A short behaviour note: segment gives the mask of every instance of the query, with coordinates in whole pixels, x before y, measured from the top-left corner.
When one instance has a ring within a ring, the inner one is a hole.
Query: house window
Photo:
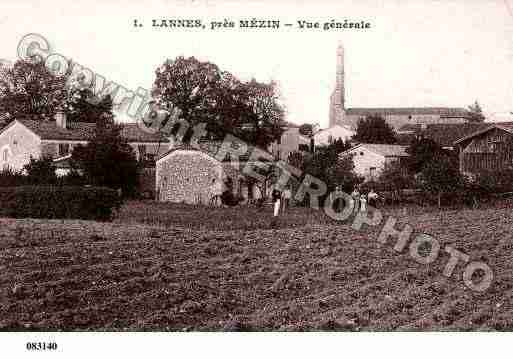
[[[7,162],[8,160],[9,155],[9,151],[7,148],[3,150],[2,157],[3,162]]]
[[[299,144],[298,149],[300,151],[304,152],[308,152],[309,150],[309,146],[305,144]]]
[[[364,154],[363,150],[361,153],[360,151],[360,155],[363,156]]]
[[[369,170],[370,177],[373,179],[376,177],[376,167],[371,167]]]
[[[70,152],[70,147],[69,143],[59,143],[59,151],[58,153],[60,157],[68,155]]]
[[[328,143],[331,144],[333,143],[333,137],[334,136],[330,135],[328,137]]]

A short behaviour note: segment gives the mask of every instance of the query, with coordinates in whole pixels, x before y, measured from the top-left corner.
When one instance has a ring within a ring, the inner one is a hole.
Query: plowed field
[[[513,215],[510,208],[475,210],[438,212],[401,216],[396,228],[408,223],[418,232],[427,233],[438,239],[442,247],[439,258],[429,265],[419,264],[412,259],[407,248],[400,254],[393,249],[394,240],[380,247],[377,238],[382,226],[355,231],[346,223],[327,221],[302,209],[295,209],[273,229],[266,225],[269,214],[240,210],[226,209],[205,210],[182,207],[169,211],[173,223],[147,224],[117,220],[112,223],[73,221],[18,219],[0,219],[0,329],[5,330],[500,330],[513,330]],[[470,259],[486,262],[494,271],[494,280],[487,292],[473,292],[465,286],[462,279],[463,266],[458,265],[449,279],[441,274],[450,256],[442,250],[448,244],[469,255]],[[230,224],[223,228],[223,219]]]

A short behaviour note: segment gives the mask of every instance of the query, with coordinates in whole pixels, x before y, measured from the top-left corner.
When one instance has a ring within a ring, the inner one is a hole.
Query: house
[[[247,180],[242,171],[245,166],[251,163],[246,156],[241,156],[236,160],[230,161],[229,155],[221,161],[216,158],[216,153],[220,145],[213,142],[200,142],[198,147],[193,147],[187,144],[181,144],[174,147],[159,157],[156,162],[156,179],[157,197],[159,201],[193,204],[209,204],[213,194],[213,187],[220,184],[228,184],[234,196],[243,198],[243,201],[264,197],[259,187]]]
[[[330,127],[319,131],[314,134],[314,140],[315,146],[329,145],[338,139],[342,139],[345,142],[349,141],[356,132],[344,126],[337,124]]]
[[[383,144],[370,144],[362,143],[340,154],[338,158],[343,158],[349,156],[353,156],[354,168],[355,173],[365,178],[365,180],[376,180],[384,168],[391,163],[404,161],[409,156],[406,152],[407,146]]]
[[[497,171],[513,168],[513,122],[507,123],[489,123],[487,127],[474,132],[455,141],[454,145],[458,151],[460,171],[464,174],[472,176],[482,171]]]
[[[310,139],[302,135],[299,131],[300,126],[289,122],[286,122],[283,133],[279,139],[271,144],[269,148],[269,152],[273,154],[274,158],[286,161],[290,153],[304,149],[306,147],[308,149],[310,145]]]
[[[57,174],[61,175],[66,173],[69,168],[69,156],[75,146],[87,144],[94,134],[95,123],[73,122],[67,122],[65,113],[57,113],[55,121],[39,121],[27,119],[15,119],[3,128],[0,132],[0,168],[9,168],[20,170],[33,158],[39,158],[46,156],[54,159],[57,169]],[[158,134],[153,134],[144,131],[135,123],[122,124],[121,136],[125,138],[129,144],[134,150],[139,160],[151,159],[167,151],[171,144],[169,140]]]

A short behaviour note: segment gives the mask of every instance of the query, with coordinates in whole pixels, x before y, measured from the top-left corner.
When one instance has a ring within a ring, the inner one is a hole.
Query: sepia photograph
[[[176,348],[175,355],[188,357],[235,356],[332,356],[343,345],[348,356],[382,356],[386,347],[403,348],[409,356],[428,357],[429,350],[454,350],[454,354],[503,356],[513,321],[513,0],[447,0],[277,1],[249,0],[64,1],[4,0],[0,6],[0,339],[13,357],[32,356],[35,351],[63,357],[117,355],[134,358]]]

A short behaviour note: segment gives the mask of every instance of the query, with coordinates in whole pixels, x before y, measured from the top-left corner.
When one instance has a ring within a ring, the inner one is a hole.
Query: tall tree
[[[229,72],[220,70],[218,66],[209,62],[201,62],[193,57],[179,57],[174,60],[168,60],[157,69],[153,90],[153,96],[159,106],[170,108],[175,107],[181,111],[181,117],[193,125],[205,122],[208,135],[215,139],[222,139],[226,133],[232,133],[251,144],[266,148],[269,144],[279,138],[283,131],[283,107],[280,103],[276,83],[260,83],[254,80],[244,83],[239,80]]]
[[[481,107],[477,100],[474,103],[468,106],[468,111],[470,116],[470,120],[473,122],[482,122],[486,119],[484,115]]]
[[[423,167],[420,178],[421,189],[428,193],[435,194],[437,197],[438,207],[441,207],[441,199],[444,194],[456,192],[457,190],[461,189],[464,184],[464,179],[458,169],[453,160],[448,156],[443,155],[430,161]]]
[[[43,62],[18,60],[11,66],[4,66],[0,67],[0,113],[9,114],[9,120],[16,118],[32,118],[40,120],[48,120],[52,119],[57,108],[63,105],[67,95],[66,84],[69,74],[58,76],[47,68]]]
[[[95,123],[103,118],[107,117],[109,119],[113,117],[112,111],[113,107],[112,99],[109,94],[102,98],[99,98],[93,94],[93,92],[90,88],[76,87],[70,87],[65,103],[66,114],[69,121],[74,122],[84,122]]]
[[[354,162],[352,156],[346,156],[339,159],[332,165],[327,169],[326,174],[327,174],[326,179],[328,188],[332,191],[334,189],[339,185],[344,192],[349,193],[353,190],[355,186],[363,182],[363,178],[356,174],[354,170]]]
[[[396,143],[396,135],[394,129],[386,122],[384,118],[379,115],[368,115],[365,119],[359,120],[357,126],[356,133],[353,137],[354,140],[362,143],[385,144],[392,144]]]
[[[72,158],[83,171],[87,182],[99,186],[104,186],[116,189],[121,189],[124,195],[129,196],[135,194],[139,173],[139,163],[132,148],[121,135],[121,126],[114,123],[114,120],[111,112],[108,111],[101,114],[96,120],[95,132],[92,139],[85,145],[79,145],[75,147],[72,154]],[[111,98],[107,96],[104,100],[108,102]]]
[[[438,156],[443,153],[441,146],[431,139],[425,138],[415,138],[410,144],[406,150],[409,155],[407,161],[409,170],[413,173],[418,173],[423,169],[424,165],[431,161]]]

